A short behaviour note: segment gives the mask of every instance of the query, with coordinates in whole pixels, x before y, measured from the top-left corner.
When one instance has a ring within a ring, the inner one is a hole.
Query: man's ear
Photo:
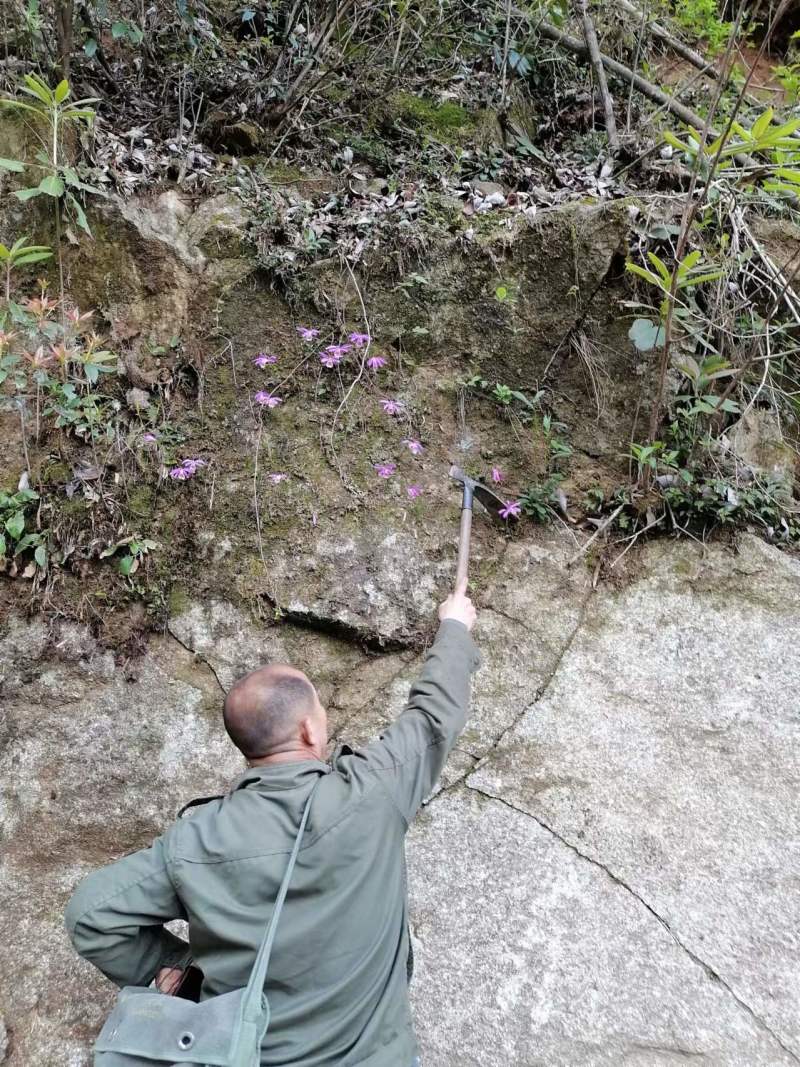
[[[299,727],[300,737],[302,742],[305,746],[313,748],[318,740],[317,735],[317,731],[313,720],[309,715],[300,720]]]

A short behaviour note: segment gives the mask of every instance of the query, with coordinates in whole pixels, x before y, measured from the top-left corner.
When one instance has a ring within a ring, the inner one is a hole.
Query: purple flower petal
[[[298,326],[297,331],[303,341],[312,341],[319,336],[319,329],[310,328],[305,326]]]
[[[403,405],[398,401],[384,398],[379,402],[384,412],[389,415],[396,415],[401,413],[403,409]]]
[[[371,356],[366,362],[367,367],[371,370],[377,370],[382,368],[387,365],[387,359],[381,356]]]
[[[277,356],[268,354],[261,352],[253,359],[253,363],[257,366],[262,369],[268,365],[275,364],[278,360]]]
[[[502,472],[499,468],[495,466],[491,471],[491,479],[493,483],[498,484],[504,481],[504,476]]]
[[[373,465],[378,477],[383,478],[389,478],[394,474],[397,468],[395,463],[388,462]]]
[[[415,439],[404,439],[402,443],[404,444],[413,455],[420,455],[424,450],[421,442]]]
[[[283,402],[282,399],[275,396],[272,393],[262,390],[254,394],[254,400],[263,407],[274,408]]]
[[[366,345],[370,342],[370,335],[365,333],[354,332],[349,334],[348,338],[350,342],[358,348],[364,347]]]
[[[409,499],[416,499],[423,491],[422,487],[416,484],[411,485],[407,486],[406,491]]]
[[[512,517],[517,518],[521,513],[521,501],[505,501],[503,508],[500,509],[499,514],[502,518],[507,519]]]

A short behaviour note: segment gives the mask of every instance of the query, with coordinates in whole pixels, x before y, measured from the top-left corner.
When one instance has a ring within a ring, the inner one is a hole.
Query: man
[[[476,611],[463,586],[439,607],[440,628],[404,711],[378,740],[357,751],[341,748],[327,764],[327,719],[313,686],[301,671],[284,665],[264,667],[236,683],[225,700],[224,721],[230,738],[248,759],[249,769],[226,796],[212,799],[172,825],[153,845],[85,878],[67,906],[67,926],[77,951],[117,984],[148,985],[155,977],[159,988],[170,993],[190,956],[203,973],[201,1000],[245,986],[293,845],[303,808],[313,786],[319,782],[275,942],[266,985],[272,1018],[262,1049],[262,1065],[305,1067],[410,1067],[418,1053],[408,1003],[408,920],[404,836],[423,799],[430,793],[466,720],[470,675],[478,660],[470,635]],[[189,921],[189,947],[163,928],[173,918]]]

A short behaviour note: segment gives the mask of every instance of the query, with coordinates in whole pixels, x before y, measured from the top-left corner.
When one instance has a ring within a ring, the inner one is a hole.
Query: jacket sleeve
[[[68,904],[66,912],[66,927],[77,952],[118,985],[147,985],[162,966],[184,967],[189,961],[189,945],[163,928],[166,921],[187,918],[168,874],[163,838],[159,838],[148,848],[124,857],[111,865],[87,876],[79,885]]]
[[[348,758],[362,762],[363,771],[377,773],[406,822],[410,823],[425,797],[431,792],[458,737],[465,726],[470,694],[470,674],[479,666],[479,655],[466,626],[457,620],[443,620],[434,642],[426,656],[420,676],[411,688],[407,705],[401,714],[378,739]]]

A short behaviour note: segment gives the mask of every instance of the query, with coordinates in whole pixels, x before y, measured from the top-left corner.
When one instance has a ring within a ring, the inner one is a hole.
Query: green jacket
[[[404,836],[423,799],[430,793],[466,720],[470,673],[477,665],[477,651],[465,626],[455,620],[443,621],[404,711],[379,739],[356,751],[343,749],[328,763],[312,760],[255,767],[242,776],[226,796],[208,802],[174,824],[150,846],[88,876],[78,887],[67,908],[67,928],[77,951],[117,984],[148,985],[160,967],[187,963],[187,945],[163,928],[173,919],[188,920],[191,957],[205,974],[202,999],[245,986],[270,913],[309,791],[320,780],[273,949],[266,989],[272,1012],[261,1065],[407,1067],[417,1053],[407,990],[408,920]]]

